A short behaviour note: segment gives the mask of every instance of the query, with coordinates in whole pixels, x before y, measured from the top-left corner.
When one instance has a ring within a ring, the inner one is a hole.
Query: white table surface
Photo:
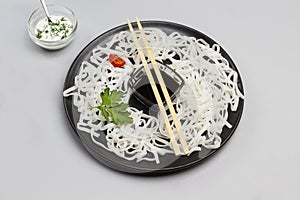
[[[49,52],[34,45],[29,38],[26,29],[26,22],[32,11],[40,5],[38,0],[1,1],[0,14],[1,27],[0,36],[0,126],[0,200],[23,199],[35,200],[56,199],[181,199],[224,199],[263,200],[267,199],[278,200],[286,199],[293,200],[300,199],[300,164],[299,143],[300,139],[299,118],[300,31],[300,4],[298,0],[273,1],[269,0],[240,1],[236,0],[218,1],[164,1],[160,0],[144,1],[108,1],[90,0],[82,1],[64,0],[48,2],[59,2],[68,6],[77,14],[79,25],[77,38],[67,47],[59,51]],[[142,177],[123,174],[105,167],[92,158],[80,144],[74,135],[65,115],[62,102],[62,91],[64,80],[70,65],[81,50],[94,38],[105,31],[126,22],[127,17],[133,20],[136,15],[143,20],[155,19],[172,21],[184,24],[204,32],[220,43],[233,58],[242,76],[246,96],[244,112],[240,123],[235,133],[228,143],[211,159],[185,172],[168,176],[156,177]]]

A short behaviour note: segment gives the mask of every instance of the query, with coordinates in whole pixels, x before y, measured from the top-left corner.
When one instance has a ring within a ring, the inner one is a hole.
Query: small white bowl
[[[27,27],[29,35],[32,41],[36,44],[43,48],[50,50],[57,50],[62,48],[68,45],[75,37],[78,24],[76,17],[72,10],[62,5],[56,4],[51,4],[47,6],[51,19],[51,16],[63,16],[68,19],[69,19],[73,26],[72,30],[65,38],[56,40],[50,40],[52,41],[47,40],[39,39],[35,31],[37,24],[42,20],[46,18],[45,14],[41,6],[40,8],[39,8],[34,11],[31,15],[28,20]]]

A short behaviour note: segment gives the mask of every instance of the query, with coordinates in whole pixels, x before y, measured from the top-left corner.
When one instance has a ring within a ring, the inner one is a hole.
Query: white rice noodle
[[[132,107],[128,108],[133,120],[132,124],[117,126],[111,123],[107,123],[98,109],[90,109],[94,106],[101,104],[100,94],[107,86],[112,90],[118,90],[126,93],[122,101],[127,104],[132,93],[127,84],[134,69],[141,67],[141,62],[129,31],[125,31],[115,35],[104,47],[98,46],[93,50],[89,60],[84,61],[81,65],[79,72],[74,81],[74,86],[64,91],[63,96],[73,96],[73,103],[77,107],[80,117],[77,125],[78,129],[90,135],[94,143],[127,160],[134,160],[138,162],[142,160],[160,162],[160,155],[173,152],[162,116],[158,114],[157,118],[146,114]],[[218,148],[221,143],[220,135],[224,126],[231,127],[227,120],[228,116],[228,105],[232,111],[236,111],[239,103],[239,99],[244,97],[237,85],[238,74],[230,68],[228,61],[222,56],[218,45],[211,46],[202,39],[183,36],[175,32],[168,35],[158,29],[145,29],[156,59],[160,61],[169,60],[173,64],[169,65],[184,79],[185,84],[174,101],[174,105],[185,137],[191,151],[201,151],[202,147],[211,149]],[[115,68],[108,62],[108,57],[111,52],[120,56],[127,62],[124,68]],[[176,134],[176,129],[171,117],[169,116],[172,128]],[[97,140],[104,133],[105,142]],[[129,57],[134,60],[135,64],[130,63]]]

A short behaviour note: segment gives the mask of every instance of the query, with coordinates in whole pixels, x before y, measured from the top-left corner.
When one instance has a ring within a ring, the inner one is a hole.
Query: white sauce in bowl
[[[35,28],[35,35],[38,39],[46,41],[54,41],[61,40],[65,38],[71,33],[73,29],[73,25],[71,21],[67,18],[63,16],[50,16],[50,18],[52,22],[48,22],[47,18],[40,20],[37,24]]]

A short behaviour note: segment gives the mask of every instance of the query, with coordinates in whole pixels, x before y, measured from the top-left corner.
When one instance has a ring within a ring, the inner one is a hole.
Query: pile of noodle
[[[142,66],[129,30],[117,34],[104,46],[98,46],[94,48],[89,59],[81,63],[79,74],[75,77],[74,86],[64,91],[64,97],[73,96],[73,103],[78,109],[80,117],[76,127],[80,130],[87,133],[96,144],[127,160],[134,160],[138,162],[143,160],[159,162],[160,156],[169,153],[174,153],[161,115],[154,117],[146,114],[142,111],[132,107],[127,108],[133,119],[133,124],[118,126],[112,123],[107,123],[99,110],[90,108],[101,104],[100,94],[107,86],[112,90],[119,90],[125,94],[121,102],[128,103],[132,91],[128,85],[132,72]],[[218,148],[221,143],[220,135],[224,126],[232,127],[227,121],[229,109],[236,111],[239,103],[239,99],[244,97],[237,85],[238,74],[230,68],[227,60],[221,56],[219,45],[211,46],[201,39],[198,40],[192,37],[183,36],[175,32],[169,35],[158,29],[151,28],[145,30],[155,56],[156,60],[163,62],[167,60],[172,68],[184,79],[185,84],[173,102],[189,148],[191,152],[200,151],[202,147],[211,149]],[[112,52],[126,60],[125,68],[115,68],[110,63],[108,57]],[[169,117],[173,131],[177,135],[171,116]],[[107,142],[100,142],[96,139],[102,135]]]

